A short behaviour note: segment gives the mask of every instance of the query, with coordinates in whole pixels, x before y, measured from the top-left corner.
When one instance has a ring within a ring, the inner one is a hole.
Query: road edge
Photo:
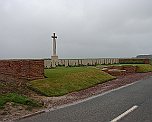
[[[59,106],[54,107],[49,109],[44,109],[31,114],[26,115],[18,118],[14,120],[10,120],[9,122],[15,122],[19,120],[34,116],[40,114],[49,112],[54,111],[56,110],[65,108],[71,106],[79,104],[85,102],[89,100],[91,100],[98,97],[103,96],[112,92],[115,91],[128,87],[142,81],[143,79],[139,80],[138,80],[134,82],[127,84],[123,86],[120,86],[120,87],[109,90],[97,95],[94,95],[90,97],[82,99],[77,101],[73,101],[72,103],[66,104]],[[152,78],[152,76],[148,76],[147,79],[150,78]]]

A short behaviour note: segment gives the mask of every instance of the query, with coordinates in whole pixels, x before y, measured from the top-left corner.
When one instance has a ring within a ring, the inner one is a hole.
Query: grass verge
[[[35,101],[28,98],[24,96],[18,95],[20,94],[12,93],[8,93],[6,94],[0,95],[0,108],[3,108],[6,103],[8,102],[12,102],[21,104],[30,106],[35,107],[40,107],[41,105]]]
[[[59,96],[64,95],[71,92],[77,91],[91,87],[97,84],[101,83],[114,79],[115,77],[101,71],[101,70],[91,67],[73,67],[69,68],[61,67],[62,68],[50,69],[45,69],[45,74],[47,78],[41,80],[37,80],[31,81],[28,85],[30,88],[46,96]]]
[[[137,71],[135,72],[141,73],[152,72],[152,65],[148,64],[116,64],[112,65],[102,65],[105,66],[137,66]]]
[[[138,64],[134,65],[137,66],[137,72],[142,73],[148,72],[152,72],[152,65],[148,64]]]
[[[142,73],[151,72],[152,70],[152,65],[148,64],[120,64],[120,66],[137,66],[137,71],[135,72]]]

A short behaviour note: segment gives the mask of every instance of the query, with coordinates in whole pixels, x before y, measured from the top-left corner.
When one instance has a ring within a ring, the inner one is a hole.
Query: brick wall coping
[[[0,61],[38,61],[43,60],[45,59],[0,59]]]

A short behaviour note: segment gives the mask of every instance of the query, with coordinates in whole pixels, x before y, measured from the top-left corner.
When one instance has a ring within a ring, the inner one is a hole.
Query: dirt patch
[[[131,66],[127,65],[129,66],[107,66],[105,67],[101,66],[97,67],[103,70],[102,71],[106,72],[111,75],[114,76],[124,76],[131,73],[136,73],[137,67],[138,66]]]
[[[43,108],[38,108],[30,106],[18,104],[11,102],[7,102],[9,103],[6,103],[4,107],[0,109],[0,122],[3,121],[13,120],[21,117],[22,116],[34,113],[37,111],[41,110],[39,109],[45,109]],[[11,80],[13,81],[8,82],[2,81],[0,81],[0,94],[15,93],[26,96],[32,99],[35,99],[33,98],[31,97],[33,96],[38,96],[38,94],[31,90],[26,86],[26,82],[29,82],[26,80],[22,80],[16,81],[18,82]],[[40,100],[39,102],[41,102]]]
[[[29,97],[34,95],[38,95],[38,94],[28,88],[26,84],[28,81],[29,80],[25,80],[21,79],[23,80],[13,81],[13,80],[9,82],[1,81],[0,82],[0,94],[12,93],[16,93],[27,96]]]
[[[3,121],[7,121],[8,122],[10,120],[14,120],[19,118],[24,115],[28,115],[34,113],[40,109],[35,109],[31,107],[24,105],[16,104],[12,102],[9,102],[5,104],[4,109],[0,109],[0,122]]]

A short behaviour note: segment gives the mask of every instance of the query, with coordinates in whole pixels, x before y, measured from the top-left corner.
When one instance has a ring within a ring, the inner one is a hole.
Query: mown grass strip
[[[0,95],[0,108],[4,108],[2,107],[8,102],[12,102],[16,103],[30,106],[35,107],[40,107],[41,105],[37,102],[26,97],[27,96],[22,96],[18,94],[14,93],[10,93],[6,94]]]
[[[47,78],[41,80],[37,80],[31,81],[28,85],[30,88],[44,95],[49,96],[59,96],[64,95],[71,92],[77,91],[91,87],[97,84],[102,83],[113,79],[116,78],[98,69],[91,67],[75,67],[67,68],[63,67],[61,68],[51,69],[47,69],[45,70],[45,74]]]
[[[141,73],[152,72],[152,65],[148,64],[137,64],[134,66],[137,66],[137,72]]]

